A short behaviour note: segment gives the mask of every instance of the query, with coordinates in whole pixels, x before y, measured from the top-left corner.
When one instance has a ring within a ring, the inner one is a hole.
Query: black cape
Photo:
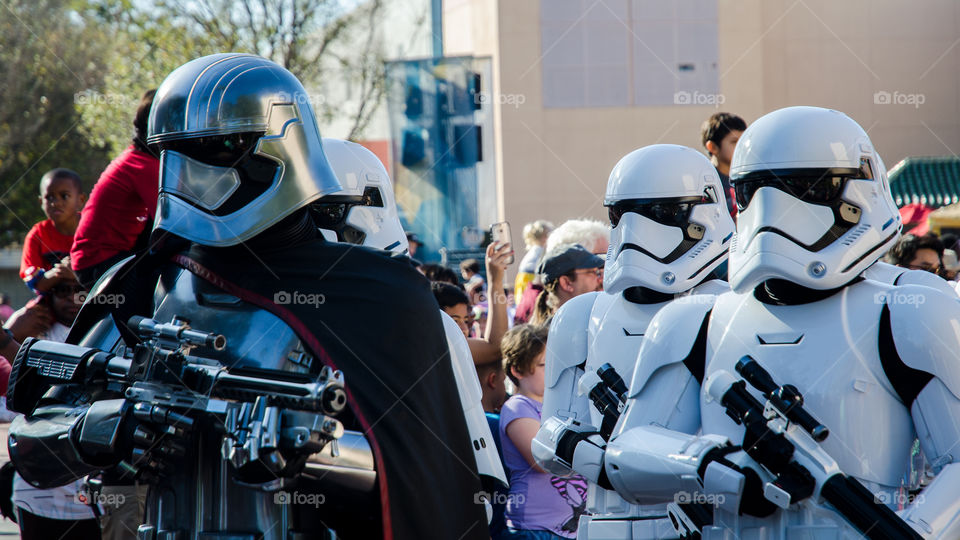
[[[174,257],[175,262],[215,286],[271,312],[289,324],[319,361],[344,373],[349,407],[367,436],[373,450],[377,470],[383,538],[489,538],[484,507],[475,503],[475,494],[481,489],[438,307],[426,279],[403,258],[392,257],[387,252],[315,239],[290,247],[260,249],[255,256],[247,247],[215,248],[193,245],[190,250]],[[313,303],[278,305],[275,300],[282,291],[291,296],[314,294]]]

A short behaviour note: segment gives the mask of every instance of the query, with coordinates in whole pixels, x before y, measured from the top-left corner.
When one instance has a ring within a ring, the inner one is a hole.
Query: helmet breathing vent
[[[870,227],[862,223],[861,225],[851,230],[845,237],[841,244],[845,246],[849,246],[856,242]]]
[[[694,250],[687,256],[691,259],[695,258],[699,255],[712,244],[712,240],[708,240],[705,242],[701,242],[699,246]]]

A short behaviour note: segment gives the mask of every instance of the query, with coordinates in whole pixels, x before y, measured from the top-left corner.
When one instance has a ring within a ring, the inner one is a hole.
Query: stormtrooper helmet
[[[218,247],[235,245],[252,238],[312,202],[341,188],[326,159],[309,97],[298,79],[282,66],[255,55],[227,53],[207,56],[189,62],[173,71],[157,90],[148,121],[147,143],[161,149],[160,190],[154,229],[168,231],[199,244]]]
[[[388,173],[379,158],[372,152],[359,144],[339,139],[323,138],[323,145],[326,157],[343,189],[325,197],[310,205],[311,212],[320,230],[328,240],[362,245],[385,250],[398,254],[407,254],[409,245],[398,215],[393,188]]]
[[[730,249],[729,283],[736,292],[745,292],[772,278],[785,279],[808,288],[824,290],[839,287],[851,281],[887,251],[900,235],[901,218],[891,196],[884,166],[865,131],[855,121],[837,111],[814,107],[790,107],[767,114],[748,127],[741,138],[733,157],[730,176],[740,212],[735,236]]]
[[[608,209],[612,232],[605,264],[604,287],[606,292],[619,293],[630,287],[640,286],[666,293],[680,293],[689,290],[705,279],[727,257],[727,248],[734,231],[734,224],[726,208],[725,198],[716,169],[707,158],[695,150],[680,145],[658,144],[641,148],[626,155],[616,164],[609,177],[604,204]]]

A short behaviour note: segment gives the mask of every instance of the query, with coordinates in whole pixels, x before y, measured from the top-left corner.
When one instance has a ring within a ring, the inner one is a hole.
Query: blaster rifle
[[[581,383],[592,402],[602,416],[602,421],[599,432],[605,440],[609,439],[625,406],[627,390],[626,384],[609,362],[597,369],[596,375],[588,374],[581,379]]]
[[[922,539],[919,535],[890,508],[878,502],[873,494],[854,478],[843,474],[836,462],[818,445],[829,436],[829,430],[803,408],[803,397],[793,385],[778,385],[764,368],[751,357],[745,356],[737,364],[735,370],[745,378],[739,381],[729,372],[721,370],[710,375],[704,385],[706,391],[724,407],[728,416],[745,428],[742,450],[777,478],[764,486],[764,497],[781,508],[810,496],[821,498],[832,506],[868,539],[875,540]],[[765,406],[746,389],[747,383],[760,391],[767,401]]]
[[[135,400],[152,401],[162,397],[165,405],[187,409],[204,409],[211,398],[253,402],[260,397],[267,396],[267,405],[331,415],[339,413],[347,403],[341,375],[326,368],[318,377],[296,374],[231,373],[219,361],[187,354],[195,347],[204,347],[219,351],[225,349],[226,341],[223,336],[191,329],[187,322],[175,318],[171,323],[162,323],[141,317],[132,317],[128,325],[145,341],[133,348],[131,355],[117,354],[81,346],[30,338],[23,343],[12,365],[8,396],[8,409],[28,415],[34,411],[43,396],[53,387],[59,385],[77,385],[88,390],[110,390]]]

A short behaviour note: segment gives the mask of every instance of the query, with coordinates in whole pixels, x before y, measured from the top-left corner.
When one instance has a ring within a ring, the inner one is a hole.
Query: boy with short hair
[[[42,208],[48,219],[36,223],[26,235],[21,261],[20,276],[30,289],[38,293],[46,292],[62,280],[74,280],[75,276],[70,268],[69,255],[79,220],[80,212],[86,200],[79,175],[70,169],[56,168],[43,175],[40,184],[40,198]]]
[[[737,211],[734,194],[729,179],[730,164],[738,140],[747,126],[745,121],[740,117],[731,113],[719,112],[710,116],[703,124],[701,128],[701,135],[702,143],[710,156],[711,161],[717,170],[724,190],[728,208],[732,217],[736,218]]]

